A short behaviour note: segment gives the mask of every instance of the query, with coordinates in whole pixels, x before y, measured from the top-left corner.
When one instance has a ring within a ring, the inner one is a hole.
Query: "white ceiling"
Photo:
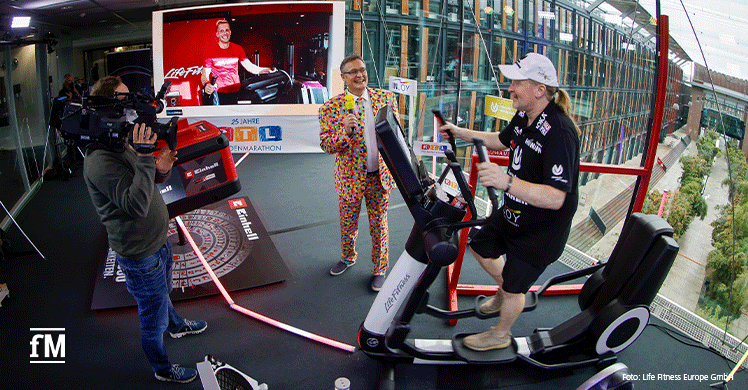
[[[78,29],[89,28],[104,24],[113,25],[135,24],[141,22],[151,20],[151,11],[189,5],[225,3],[228,1],[188,0],[1,0],[0,5],[0,23],[4,26],[10,26],[11,16],[32,16],[32,28],[43,34],[49,31],[57,33],[72,31]],[[8,31],[8,27],[0,27],[0,30]]]

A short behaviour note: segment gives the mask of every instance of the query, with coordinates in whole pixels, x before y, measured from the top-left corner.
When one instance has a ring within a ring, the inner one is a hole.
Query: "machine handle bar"
[[[474,138],[473,140],[480,162],[489,162],[486,149],[482,139]],[[494,210],[498,210],[498,193],[495,187],[486,186],[486,188]]]

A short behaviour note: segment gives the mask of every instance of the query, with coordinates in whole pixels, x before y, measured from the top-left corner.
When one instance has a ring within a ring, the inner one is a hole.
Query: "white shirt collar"
[[[370,97],[368,91],[368,89],[364,89],[364,93],[360,96],[357,96],[353,94],[348,90],[346,90],[346,93],[354,97],[355,99],[362,98],[366,101],[370,101]]]

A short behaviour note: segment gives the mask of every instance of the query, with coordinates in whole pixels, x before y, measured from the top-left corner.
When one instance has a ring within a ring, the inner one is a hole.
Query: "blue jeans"
[[[126,276],[126,283],[127,289],[137,302],[140,320],[141,342],[145,353],[155,372],[169,368],[171,364],[165,350],[164,341],[164,333],[167,329],[172,332],[178,331],[184,323],[183,319],[176,314],[169,296],[172,289],[172,265],[173,261],[171,245],[168,241],[154,254],[142,259],[132,259],[116,256],[120,268]]]

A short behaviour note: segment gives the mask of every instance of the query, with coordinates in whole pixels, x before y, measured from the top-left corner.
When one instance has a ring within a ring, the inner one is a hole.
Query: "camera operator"
[[[168,330],[173,339],[202,332],[208,327],[204,321],[185,320],[176,314],[169,296],[172,286],[172,255],[171,246],[167,239],[169,220],[167,208],[155,184],[167,181],[177,153],[165,146],[155,158],[152,153],[139,153],[127,142],[123,147],[109,148],[101,144],[89,144],[84,163],[84,176],[91,198],[99,216],[107,231],[109,244],[116,255],[117,263],[125,275],[127,289],[137,302],[140,325],[142,347],[155,373],[156,378],[163,381],[186,383],[194,380],[197,374],[196,370],[171,364],[164,347],[164,331]],[[119,93],[129,93],[119,77],[108,76],[97,81],[92,90],[92,95],[113,98]],[[155,144],[158,136],[142,123],[134,126],[132,133],[132,144]]]

